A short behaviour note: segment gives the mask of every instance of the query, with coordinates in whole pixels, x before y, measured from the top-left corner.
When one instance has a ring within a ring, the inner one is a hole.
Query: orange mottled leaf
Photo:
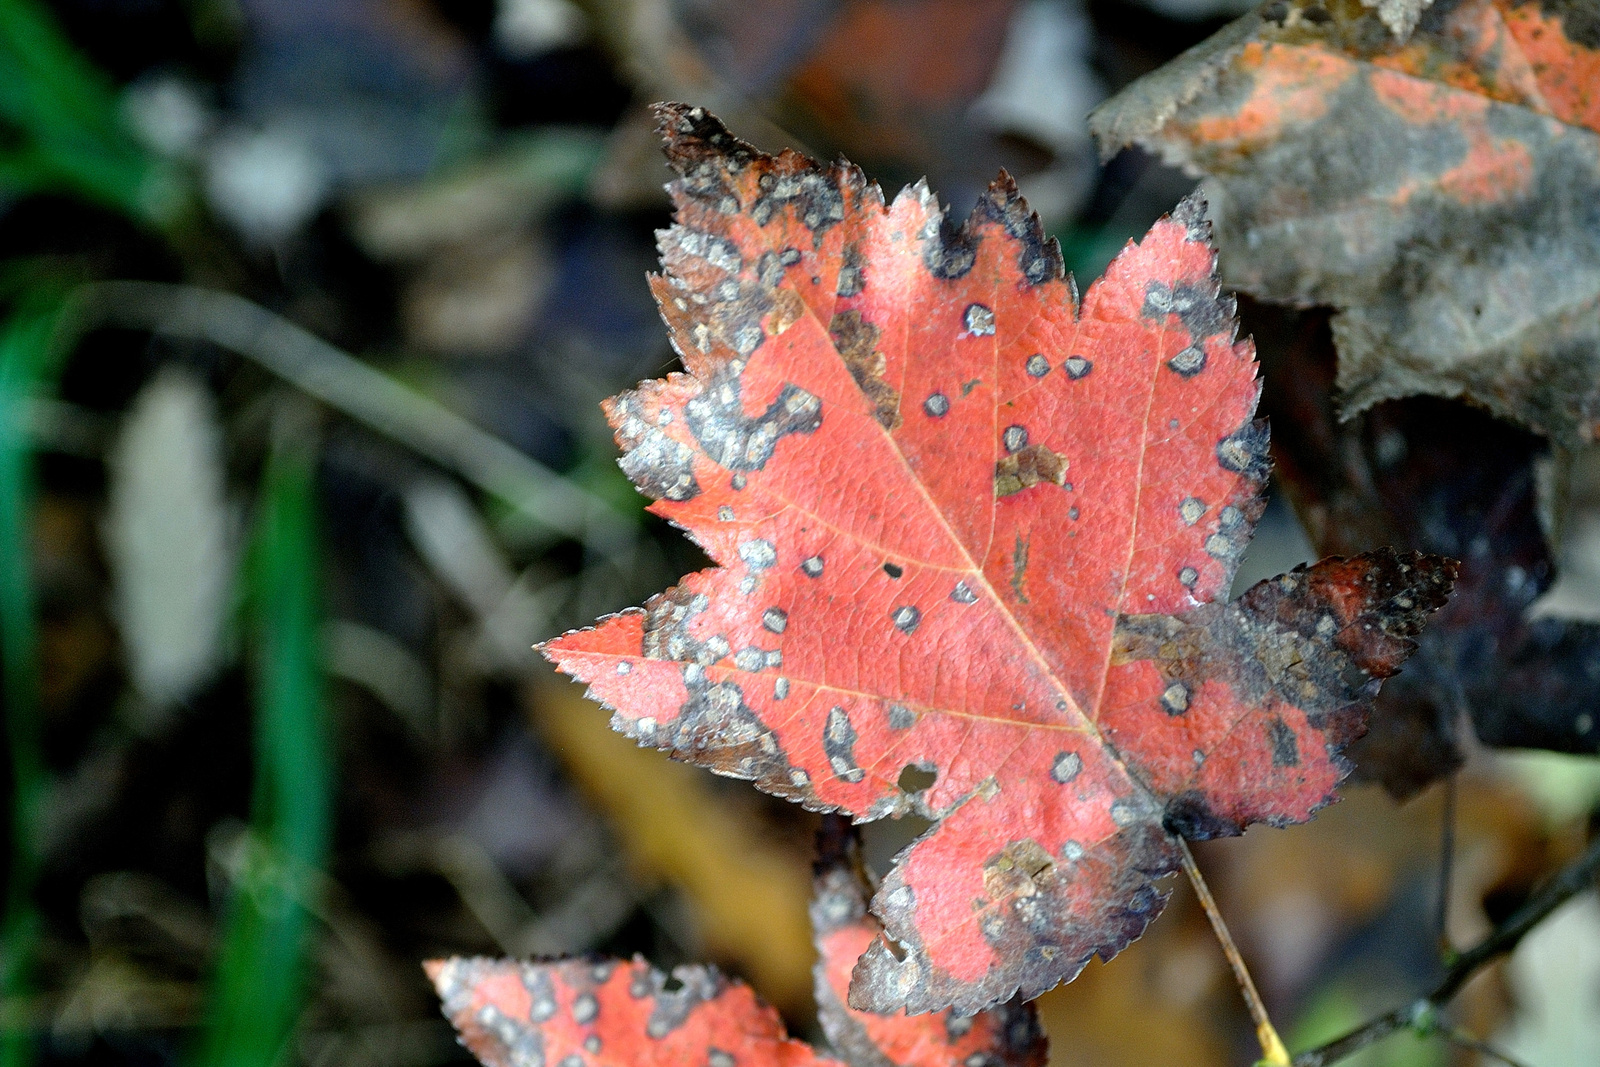
[[[1045,1067],[1048,1047],[1031,1004],[1012,1003],[974,1015],[879,1016],[850,1009],[843,1003],[855,960],[879,931],[868,913],[853,831],[844,820],[834,819],[824,834],[812,908],[819,957],[815,974],[822,1024],[844,1064],[787,1037],[778,1015],[747,988],[709,968],[679,967],[670,980],[643,961],[577,960],[550,962],[458,958],[432,961],[424,965],[461,1040],[487,1067],[875,1067]]]
[[[544,653],[614,710],[613,726],[637,740],[810,806],[867,820],[915,810],[938,824],[904,852],[878,889],[871,908],[885,928],[856,965],[849,1003],[876,1012],[978,1009],[1045,990],[1135,939],[1165,903],[1159,880],[1178,867],[1176,837],[1205,838],[1310,818],[1346,771],[1339,749],[1363,728],[1365,703],[1414,647],[1411,638],[1448,593],[1454,565],[1436,557],[1385,552],[1328,561],[1260,584],[1230,604],[1224,598],[1261,506],[1268,465],[1252,345],[1236,340],[1233,301],[1220,293],[1203,202],[1191,198],[1120,255],[1080,301],[1055,247],[1004,175],[959,226],[920,183],[889,202],[854,166],[759,154],[698,108],[660,106],[678,222],[660,236],[665,273],[652,283],[685,370],[607,402],[627,471],[661,515],[686,528],[716,563],[644,605],[548,643]]]
[[[641,1067],[660,1064],[708,1067],[842,1067],[838,1062],[787,1036],[778,1014],[748,988],[707,967],[678,967],[672,974],[674,989],[667,989],[668,978],[637,957],[633,962],[573,960],[545,963],[479,958],[453,958],[427,962],[426,969],[463,1044],[487,1067]]]
[[[1222,267],[1228,283],[1266,300],[1338,308],[1333,324],[1340,355],[1338,380],[1347,413],[1409,394],[1466,395],[1498,414],[1572,446],[1593,442],[1600,427],[1600,4],[1593,0],[1438,0],[1422,14],[1415,32],[1397,39],[1360,0],[1272,0],[1099,107],[1090,122],[1106,151],[1136,142],[1215,182]]]

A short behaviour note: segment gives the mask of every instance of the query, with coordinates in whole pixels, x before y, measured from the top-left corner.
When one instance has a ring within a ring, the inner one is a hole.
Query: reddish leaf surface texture
[[[1251,344],[1236,341],[1233,300],[1220,294],[1203,203],[1191,198],[1118,257],[1080,303],[1057,250],[1004,174],[959,227],[920,183],[889,202],[854,166],[759,154],[698,108],[660,107],[678,221],[660,237],[665,273],[651,281],[685,370],[608,401],[626,469],[659,514],[686,528],[717,564],[635,609],[546,644],[544,652],[615,712],[612,725],[635,739],[812,807],[866,820],[915,810],[939,822],[900,856],[873,899],[885,930],[857,963],[850,1003],[874,1011],[975,1010],[1047,989],[1136,939],[1166,900],[1158,881],[1179,865],[1175,834],[1197,839],[1304,820],[1334,797],[1342,745],[1362,728],[1364,703],[1410,651],[1423,618],[1447,596],[1454,565],[1434,557],[1385,553],[1323,563],[1261,584],[1230,605],[1225,595],[1260,508],[1268,461]]]
[[[832,1046],[854,1067],[886,1067],[909,1064],[925,1067],[1045,1067],[1049,1048],[1032,1004],[1016,999],[971,1016],[950,1008],[933,1015],[877,1014],[850,1008],[847,996],[855,963],[881,935],[881,926],[868,910],[867,880],[862,869],[855,833],[842,816],[829,816],[819,837],[820,851],[810,912],[818,955],[814,971],[819,1020]]]
[[[668,992],[666,977],[638,958],[631,962],[571,960],[552,964],[478,958],[455,958],[426,964],[445,1010],[467,1048],[487,1067],[648,1067],[661,1064],[688,1067],[840,1067],[838,1062],[787,1036],[777,1012],[757,999],[752,990],[705,967],[680,967],[672,973],[678,987]]]
[[[974,1015],[877,1015],[851,1009],[844,1002],[853,963],[880,928],[868,912],[853,839],[834,827],[819,867],[812,910],[818,951],[816,975],[820,1019],[843,1064],[787,1037],[777,1013],[757,999],[750,989],[706,967],[680,967],[673,972],[675,988],[643,960],[536,962],[460,958],[428,962],[426,968],[463,1043],[488,1067],[951,1067],[1045,1067],[1048,1048],[1031,1004],[1014,1003]]]

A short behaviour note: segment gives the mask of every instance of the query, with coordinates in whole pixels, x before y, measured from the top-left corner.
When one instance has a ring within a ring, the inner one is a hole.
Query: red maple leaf
[[[716,1067],[839,1067],[838,1062],[787,1036],[779,1016],[747,987],[709,968],[681,966],[673,971],[674,989],[666,989],[668,979],[639,957],[630,962],[571,960],[549,963],[483,958],[453,958],[424,964],[464,1045],[487,1067],[581,1067],[598,1063],[628,1065],[677,1064]]]
[[[677,967],[672,984],[643,960],[535,962],[458,957],[424,964],[464,1045],[488,1067],[588,1067],[598,1063],[629,1067],[676,1064],[701,1067],[844,1067],[787,1036],[778,1015],[745,986],[705,967]],[[820,1018],[831,1042],[851,1067],[1045,1067],[1047,1047],[1031,1004],[1015,1003],[975,1015],[880,1016],[850,1009],[842,1003],[854,960],[880,930],[867,910],[853,833],[834,822],[825,833],[812,910],[819,956],[816,973]]]
[[[1080,304],[1056,247],[1003,174],[959,228],[920,182],[888,203],[854,166],[759,154],[699,108],[660,106],[678,222],[660,236],[665,273],[651,282],[686,370],[608,401],[626,472],[718,563],[636,609],[546,644],[545,653],[615,711],[613,726],[637,740],[812,807],[872,819],[914,809],[940,822],[900,856],[873,900],[886,931],[858,962],[850,1002],[873,1011],[979,1010],[1013,995],[1034,996],[1135,939],[1166,901],[1158,881],[1179,865],[1176,839],[1234,834],[1250,822],[1301,822],[1330,800],[1346,769],[1338,750],[1363,728],[1365,702],[1414,647],[1411,638],[1449,592],[1455,566],[1437,557],[1382,552],[1297,570],[1221,604],[1260,510],[1268,463],[1251,343],[1236,342],[1233,300],[1220,294],[1203,203],[1192,197],[1117,258]],[[922,790],[907,769],[936,777]]]

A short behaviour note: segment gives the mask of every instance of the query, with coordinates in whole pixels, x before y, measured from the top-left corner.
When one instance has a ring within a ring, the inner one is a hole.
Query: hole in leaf
[[[914,811],[905,811],[894,817],[879,820],[860,826],[862,842],[862,857],[867,870],[879,878],[893,867],[896,855],[934,828],[935,822]]]
[[[891,562],[885,562],[882,569],[891,579],[898,579],[903,575],[904,571],[902,567]]]
[[[935,783],[937,776],[936,771],[924,769],[914,764],[909,764],[904,767],[896,783],[900,789],[909,794],[915,794],[927,789]]]
[[[905,947],[895,939],[886,934],[881,937],[883,942],[897,961],[904,961],[907,956],[907,951]]]
[[[684,981],[674,973],[668,975],[664,980],[662,987],[662,992],[670,994],[681,991],[684,987]]]

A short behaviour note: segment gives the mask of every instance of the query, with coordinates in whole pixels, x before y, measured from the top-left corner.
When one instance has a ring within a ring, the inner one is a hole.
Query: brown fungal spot
[[[768,329],[773,336],[781,335],[791,326],[807,314],[803,298],[795,290],[784,288],[775,288],[771,293],[772,310],[768,319]]]
[[[852,297],[859,294],[864,289],[864,277],[863,270],[865,261],[858,242],[852,242],[844,248],[841,257],[842,261],[836,284],[836,294],[841,297]]]
[[[529,995],[530,1000],[529,1017],[532,1022],[541,1023],[553,1018],[558,1009],[553,986],[547,973],[535,971],[531,973],[524,972],[523,983]]]
[[[1065,785],[1073,781],[1082,770],[1083,763],[1081,757],[1075,752],[1059,752],[1053,761],[1050,772],[1050,776],[1056,783]]]
[[[1030,377],[1041,378],[1047,375],[1051,369],[1049,361],[1041,354],[1036,353],[1028,358],[1025,365],[1025,371]]]
[[[693,473],[694,455],[691,449],[645,421],[641,414],[635,393],[625,393],[608,403],[607,416],[617,429],[617,439],[624,452],[620,466],[641,492],[652,498],[683,502],[698,496],[702,490]]]
[[[1214,558],[1225,560],[1233,556],[1237,547],[1234,540],[1218,532],[1208,537],[1204,544],[1205,551]]]
[[[1207,361],[1206,353],[1200,345],[1189,345],[1167,361],[1166,366],[1183,378],[1191,378],[1204,369]]]
[[[884,428],[892,430],[900,425],[900,393],[885,382],[886,359],[877,347],[880,332],[876,326],[864,320],[858,310],[850,309],[834,315],[829,325],[830,337],[858,386],[874,406],[874,417]]]
[[[786,210],[812,233],[814,242],[820,243],[827,230],[844,219],[843,193],[825,171],[813,163],[796,172],[778,173],[762,173],[758,180],[758,194],[751,206],[750,214],[759,226],[767,226],[775,216]]]
[[[673,977],[682,984],[675,990],[655,989],[655,1000],[645,1030],[647,1036],[656,1040],[664,1038],[679,1028],[700,1004],[715,1000],[727,987],[726,980],[714,971],[699,967],[681,967],[674,970]]]
[[[767,655],[766,650],[751,646],[739,650],[733,657],[734,666],[739,670],[753,673],[764,669],[767,665]]]
[[[1042,483],[1064,486],[1067,460],[1042,444],[1025,447],[997,461],[995,471],[995,492],[997,497],[1005,497]]]
[[[1049,877],[1055,866],[1054,858],[1032,838],[1008,843],[1000,853],[984,863],[984,889],[991,900],[1033,897],[1041,891],[1039,883]]]
[[[921,611],[913,605],[903,605],[894,609],[891,613],[891,619],[896,628],[908,635],[913,634],[921,622]]]
[[[1224,469],[1242,474],[1253,480],[1264,482],[1270,471],[1270,461],[1268,453],[1269,433],[1265,419],[1254,419],[1248,421],[1232,434],[1220,440],[1216,449],[1219,465]]]
[[[992,336],[995,331],[995,315],[992,309],[982,303],[973,303],[968,305],[963,314],[963,324],[967,333],[974,336]]]
[[[1090,373],[1093,367],[1093,362],[1086,358],[1075,355],[1068,358],[1062,365],[1069,378],[1073,380],[1080,380]]]
[[[1169,315],[1177,315],[1192,343],[1196,344],[1216,334],[1231,330],[1236,308],[1232,297],[1219,294],[1219,285],[1209,278],[1202,281],[1182,282],[1169,286],[1160,280],[1152,280],[1147,284],[1141,317],[1160,324]]]
[[[712,460],[727,469],[737,471],[761,470],[771,458],[780,439],[794,433],[812,434],[822,423],[822,404],[815,395],[791,383],[786,383],[762,415],[753,418],[745,414],[741,398],[741,383],[738,373],[726,369],[685,405],[686,420],[692,434]]]
[[[690,633],[691,620],[709,607],[709,598],[704,594],[691,592],[680,586],[653,597],[646,604],[641,654],[646,658],[671,660],[693,664],[713,664],[729,651],[728,643],[722,635],[715,635],[702,641]]]
[[[942,392],[934,392],[928,396],[923,405],[924,412],[931,417],[938,418],[943,417],[950,409],[950,401]]]
[[[1292,767],[1300,765],[1300,758],[1294,731],[1280,717],[1274,716],[1267,723],[1267,731],[1272,757],[1273,767]]]
[[[1010,425],[1003,431],[1002,440],[1003,445],[1008,453],[1016,453],[1023,449],[1028,444],[1028,433],[1025,427],[1018,425]]]
[[[1026,280],[1035,285],[1061,278],[1066,271],[1056,238],[1047,236],[1038,215],[1029,209],[1010,175],[1002,174],[996,181],[992,182],[979,200],[969,223],[989,219],[999,223],[1018,248],[1017,265]],[[1074,292],[1074,307],[1077,302]]]
[[[805,575],[812,578],[820,577],[824,570],[824,559],[820,554],[808,557],[800,563],[800,568]]]
[[[975,263],[977,250],[982,240],[969,226],[958,226],[950,220],[946,212],[939,210],[929,218],[919,235],[923,242],[923,264],[934,277],[944,280],[955,280],[965,276]]]
[[[1126,827],[1139,820],[1139,806],[1132,800],[1126,797],[1122,797],[1113,801],[1109,809],[1109,813],[1114,824],[1120,827]]]
[[[787,613],[782,608],[770,607],[764,612],[762,618],[763,629],[775,634],[782,634],[786,630],[788,619]]]
[[[770,568],[776,563],[777,556],[775,548],[771,541],[763,539],[752,539],[739,544],[738,553],[751,572],[760,572]]]
[[[823,742],[824,752],[836,777],[853,784],[862,780],[865,772],[855,761],[853,749],[857,739],[857,734],[849,718],[842,707],[836,705],[830,709],[825,725]]]

